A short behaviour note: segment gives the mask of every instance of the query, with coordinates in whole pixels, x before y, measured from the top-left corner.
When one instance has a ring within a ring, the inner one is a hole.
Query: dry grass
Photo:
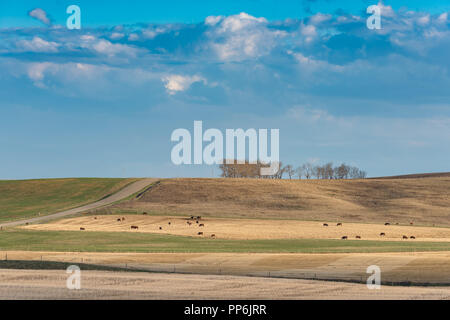
[[[334,180],[291,180],[238,179],[167,179],[138,198],[116,205],[112,209],[118,212],[151,211],[163,214],[182,215],[192,214],[206,216],[244,218],[278,218],[304,220],[376,223],[390,222],[407,225],[411,223],[432,226],[450,226],[450,177],[435,177],[429,178],[395,179]]]
[[[365,240],[381,240],[385,241],[402,240],[402,235],[415,236],[415,240],[409,239],[404,241],[436,241],[441,242],[450,241],[450,228],[444,228],[386,225],[379,224],[345,223],[341,226],[336,226],[336,223],[329,223],[329,227],[324,227],[321,223],[312,221],[253,219],[202,218],[198,223],[187,218],[145,215],[101,215],[97,216],[85,216],[59,220],[44,224],[30,225],[22,227],[29,230],[76,231],[83,227],[87,231],[141,232],[148,233],[169,234],[183,236],[197,236],[197,232],[203,232],[203,237],[210,237],[213,233],[217,239],[240,239],[244,240],[263,239],[340,239],[344,235],[353,240],[358,235]],[[131,226],[139,226],[137,230],[131,228]],[[382,238],[379,233],[386,233]],[[124,222],[117,220],[125,218]],[[205,225],[200,228],[200,224]]]

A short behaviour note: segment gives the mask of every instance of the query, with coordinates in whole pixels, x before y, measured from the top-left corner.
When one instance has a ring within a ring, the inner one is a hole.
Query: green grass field
[[[0,180],[0,222],[10,221],[28,218],[38,216],[38,214],[45,215],[62,210],[80,206],[98,200],[119,190],[131,182],[135,181],[135,179],[127,179],[113,178],[109,179],[97,178],[68,178],[66,179],[50,179],[28,180]]]
[[[87,252],[172,252],[176,253],[187,252],[238,252],[271,253],[275,252],[290,253],[341,253],[364,252],[400,252],[423,251],[450,251],[450,242],[411,242],[391,241],[321,240],[309,239],[287,240],[234,240],[210,239],[141,233],[58,231],[38,231],[14,229],[0,231],[0,250],[18,250],[70,252],[74,251]]]

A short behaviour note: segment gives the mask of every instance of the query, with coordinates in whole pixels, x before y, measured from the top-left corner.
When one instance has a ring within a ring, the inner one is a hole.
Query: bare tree
[[[284,169],[285,169],[286,174],[288,175],[290,180],[291,180],[295,173],[295,171],[292,165],[286,165]]]

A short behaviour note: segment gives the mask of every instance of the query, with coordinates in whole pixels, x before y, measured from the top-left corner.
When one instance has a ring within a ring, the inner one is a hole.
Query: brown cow
[[[348,236],[342,236],[341,239],[343,240],[347,240],[348,238]]]
[[[193,224],[191,222],[187,221],[187,224],[189,225]]]
[[[383,236],[387,235],[383,232],[379,234],[381,235],[379,236]]]
[[[197,216],[197,219],[200,220],[201,218],[201,216]]]
[[[410,239],[416,239],[416,237],[414,236],[410,236]]]
[[[342,223],[337,223],[337,226],[342,226]]]
[[[98,217],[94,217],[94,220],[98,219],[96,218]]]
[[[413,222],[410,222],[410,225],[413,225]]]
[[[328,227],[328,224],[326,223],[324,223],[323,226]]]
[[[168,222],[168,225],[171,225],[171,222]]]
[[[357,234],[356,239],[361,239],[361,236],[358,235]]]
[[[198,235],[203,235],[203,232],[198,232]]]
[[[131,226],[131,229],[138,229],[138,226]]]
[[[85,229],[86,228],[80,227],[80,231],[84,231]]]
[[[199,222],[197,219],[196,221],[197,225]]]
[[[404,235],[403,234],[402,239],[408,239],[408,236]]]
[[[384,225],[386,226],[390,225],[389,221],[388,223],[387,221]]]
[[[125,221],[125,217],[122,217],[122,221]]]
[[[199,224],[199,227],[204,227],[204,224]]]
[[[211,238],[215,238],[217,236],[215,234],[211,234]]]
[[[162,227],[160,225],[159,230],[162,230]]]
[[[121,218],[118,218],[117,221],[121,221]]]
[[[143,215],[147,215],[147,212],[143,212]]]

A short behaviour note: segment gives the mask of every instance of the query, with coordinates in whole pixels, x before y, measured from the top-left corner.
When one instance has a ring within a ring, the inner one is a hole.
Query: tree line
[[[257,178],[280,179],[284,177],[291,179],[295,178],[300,179],[304,178],[307,179],[363,179],[367,177],[367,173],[363,170],[356,167],[347,165],[343,163],[335,167],[332,162],[327,163],[323,165],[315,165],[309,162],[297,167],[289,164],[287,165],[280,164],[278,172],[273,175],[267,176],[262,176],[260,173],[260,169],[269,165],[260,162],[254,163],[239,163],[235,160],[233,161],[225,161],[219,165],[221,172],[221,177],[232,178]]]

